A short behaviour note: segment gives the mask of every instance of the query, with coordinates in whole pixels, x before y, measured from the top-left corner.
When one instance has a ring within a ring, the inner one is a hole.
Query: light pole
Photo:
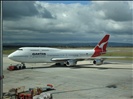
[[[2,1],[0,1],[0,99],[2,99],[3,95],[3,59],[2,46]]]

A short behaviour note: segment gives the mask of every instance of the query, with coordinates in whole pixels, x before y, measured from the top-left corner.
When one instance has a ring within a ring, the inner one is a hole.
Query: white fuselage
[[[51,60],[55,58],[61,58],[61,59],[63,58],[76,59],[74,60],[79,59],[87,59],[91,57],[94,53],[95,52],[92,48],[92,50],[72,50],[68,49],[68,50],[53,48],[43,47],[24,47],[20,48],[16,51],[10,54],[8,57],[13,60],[18,62],[25,63],[44,63],[55,62]]]

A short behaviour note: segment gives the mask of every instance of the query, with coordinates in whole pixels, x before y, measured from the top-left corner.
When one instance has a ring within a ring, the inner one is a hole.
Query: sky
[[[79,43],[86,42],[98,42],[102,39],[105,34],[110,34],[110,42],[132,43],[133,43],[133,23],[132,25],[133,19],[133,1],[65,1],[12,1],[3,1],[3,10],[2,8],[3,14],[3,43],[58,43],[76,43],[81,42]]]

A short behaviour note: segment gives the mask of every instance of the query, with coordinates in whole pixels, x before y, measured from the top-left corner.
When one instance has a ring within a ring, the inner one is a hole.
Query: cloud
[[[3,19],[6,20],[11,20],[15,19],[15,20],[25,16],[33,16],[37,14],[38,14],[38,12],[34,5],[34,2],[25,1],[27,2],[19,1],[3,1]]]
[[[6,20],[14,20],[19,19],[24,17],[28,17],[37,16],[45,18],[53,18],[53,17],[49,11],[45,8],[41,8],[43,7],[40,5],[37,6],[37,4],[35,7],[34,3],[36,2],[32,1],[3,1],[3,19]]]
[[[107,1],[99,2],[101,1],[96,2],[95,0],[94,7],[95,9],[99,11],[103,11],[104,15],[105,13],[105,18],[108,19],[110,19],[116,21],[131,21],[132,19],[132,9],[131,11],[130,6],[128,2],[120,1],[110,1],[112,2]]]
[[[132,36],[132,9],[129,3],[124,1],[115,1],[117,2],[109,1],[94,1],[89,4],[72,3],[68,4],[62,3],[51,3],[43,1],[18,1],[12,2],[8,1],[4,1],[3,6],[3,31],[4,41],[8,40],[8,38],[12,39],[12,41],[21,42],[44,42],[49,42],[53,41],[60,42],[67,42],[65,41],[74,42],[72,41],[78,42],[97,40],[97,38],[101,38],[107,33],[111,34],[112,40],[112,41],[116,41],[120,42],[121,40],[126,39],[123,42],[127,40],[131,42]],[[114,37],[119,36],[119,39]]]
[[[55,18],[55,16],[54,16],[49,12],[51,11],[49,11],[44,7],[46,6],[43,6],[40,2],[36,2],[35,4],[36,8],[38,11],[39,12],[39,16],[43,18]]]

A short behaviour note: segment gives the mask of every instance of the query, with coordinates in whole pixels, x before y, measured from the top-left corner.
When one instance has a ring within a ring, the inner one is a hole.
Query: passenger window
[[[46,55],[46,53],[32,53],[32,55]]]

